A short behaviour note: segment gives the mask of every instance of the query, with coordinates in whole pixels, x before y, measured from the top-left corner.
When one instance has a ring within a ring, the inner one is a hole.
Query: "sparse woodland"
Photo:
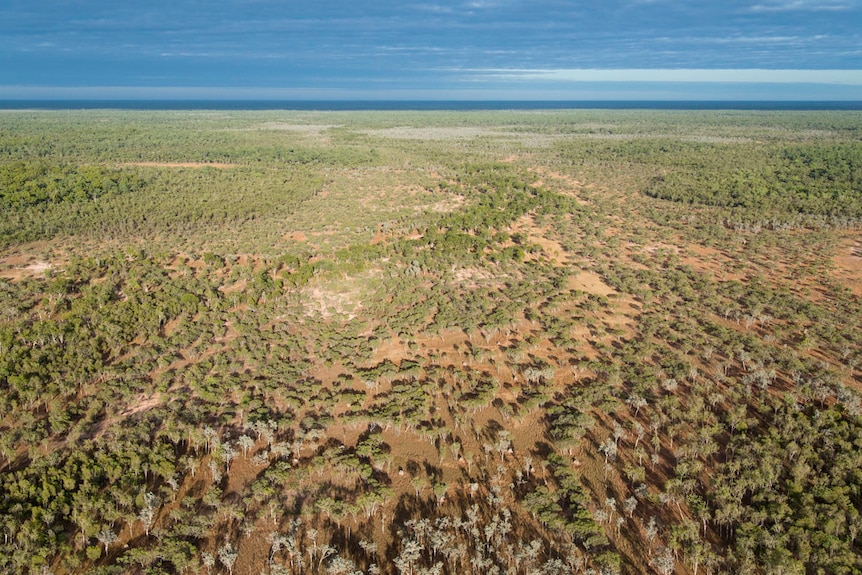
[[[0,570],[12,574],[358,574],[862,574],[862,114],[855,112],[682,112],[581,110],[544,112],[5,112],[0,118]]]

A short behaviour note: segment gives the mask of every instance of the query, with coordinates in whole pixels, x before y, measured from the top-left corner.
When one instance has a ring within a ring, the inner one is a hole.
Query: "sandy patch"
[[[661,250],[676,255],[680,254],[680,249],[678,245],[664,244],[651,244],[649,245],[645,245],[640,248],[642,252],[647,253],[651,255],[656,253]]]
[[[243,278],[237,281],[232,284],[223,284],[218,288],[221,292],[226,294],[231,293],[239,293],[244,292],[247,286],[247,280]]]
[[[396,139],[419,140],[439,140],[470,139],[485,136],[512,137],[514,133],[485,128],[475,127],[409,127],[405,126],[381,129],[361,130],[361,133],[373,136]]]
[[[428,211],[440,213],[449,213],[457,210],[466,202],[463,196],[453,194],[448,197],[429,206],[418,206],[415,211]]]
[[[569,289],[582,291],[588,293],[601,296],[607,296],[616,293],[615,290],[605,283],[596,273],[588,271],[582,271],[575,276],[571,276],[568,280],[567,285]]]
[[[544,169],[535,169],[533,170],[539,177],[533,187],[546,187],[565,195],[575,198],[580,205],[589,205],[591,202],[580,197],[580,193],[583,189],[587,189],[593,186],[561,173]]]
[[[454,279],[462,287],[470,289],[474,289],[478,287],[480,283],[492,279],[492,275],[489,271],[478,268],[470,267],[461,268],[453,269],[452,272]]]
[[[547,237],[547,229],[538,227],[533,216],[528,213],[517,220],[510,228],[510,233],[521,233],[526,235],[529,243],[535,244],[540,246],[545,256],[556,266],[562,266],[567,264],[567,258],[566,251],[560,243],[552,239]]]
[[[400,365],[401,361],[410,355],[410,351],[406,343],[397,337],[381,341],[376,347],[372,362],[376,365],[388,359],[397,365]]]
[[[318,134],[323,131],[334,128],[340,127],[340,125],[332,124],[294,124],[283,122],[267,122],[257,126],[257,129],[264,130],[287,131],[305,133]]]
[[[543,236],[530,236],[530,241],[539,245],[554,265],[558,267],[565,265],[567,259],[564,248],[557,242]]]
[[[52,269],[54,265],[48,262],[40,260],[33,260],[29,255],[17,255],[4,258],[0,258],[0,277],[15,280],[27,278],[43,277],[48,270]]]
[[[862,296],[862,238],[853,239],[851,238],[841,243],[837,255],[833,257],[833,262],[838,272],[837,277],[855,296]]]
[[[324,318],[330,318],[334,316],[344,316],[349,320],[354,319],[362,307],[362,292],[363,278],[352,278],[336,284],[330,283],[309,287],[304,290],[304,294],[307,298],[307,311],[312,315],[318,314]]]

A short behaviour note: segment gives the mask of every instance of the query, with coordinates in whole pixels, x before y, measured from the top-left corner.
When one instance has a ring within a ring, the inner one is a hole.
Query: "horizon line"
[[[400,85],[370,87],[349,85],[328,87],[244,86],[137,86],[131,85],[71,86],[28,84],[0,84],[0,100],[251,100],[342,101],[594,101],[614,100],[625,101],[857,101],[862,100],[862,70],[778,71],[756,70],[580,70],[474,69],[472,82],[459,81],[436,87]]]
[[[862,103],[862,96],[850,98],[767,98],[715,97],[711,98],[697,97],[659,98],[640,97],[552,98],[530,97],[491,97],[473,98],[453,97],[449,98],[359,97],[333,97],[329,98],[313,97],[301,98],[289,97],[163,97],[11,97],[0,96],[0,102],[6,103],[27,102],[106,102],[187,102],[192,103],[215,102],[248,102],[345,103],[432,103],[436,102],[449,103],[480,103],[484,102],[515,103],[563,103],[596,102],[622,103],[629,102],[686,103],[718,103],[722,102],[735,103]]]

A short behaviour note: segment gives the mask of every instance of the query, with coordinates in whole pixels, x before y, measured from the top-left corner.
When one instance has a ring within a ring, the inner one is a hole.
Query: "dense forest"
[[[492,112],[141,112],[92,110],[0,113],[0,572],[44,574],[513,574],[854,574],[862,571],[862,116],[857,112],[496,111]]]

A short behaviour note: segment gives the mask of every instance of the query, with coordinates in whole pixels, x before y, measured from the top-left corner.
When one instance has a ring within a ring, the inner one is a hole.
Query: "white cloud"
[[[444,6],[436,4],[422,4],[414,6],[414,9],[422,11],[440,14],[451,14],[454,12],[452,8],[448,6]]]
[[[848,10],[853,8],[853,4],[843,2],[812,0],[773,0],[762,4],[757,4],[750,7],[748,11],[755,12],[780,12],[803,11],[839,11]]]
[[[862,85],[862,70],[787,70],[765,69],[475,69],[459,71],[473,75],[477,79],[489,79],[519,81],[578,82],[672,82],[695,83],[785,83]]]
[[[728,36],[726,37],[709,37],[699,38],[695,37],[687,38],[680,38],[687,41],[696,42],[722,44],[751,43],[758,44],[772,44],[776,43],[785,44],[797,44],[804,39],[797,36]],[[814,37],[809,39],[817,40],[821,39],[821,37]]]

